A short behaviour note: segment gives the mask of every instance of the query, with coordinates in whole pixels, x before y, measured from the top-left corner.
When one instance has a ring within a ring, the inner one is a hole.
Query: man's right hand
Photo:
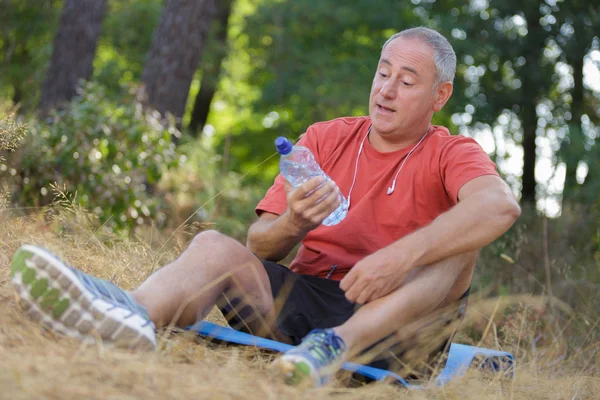
[[[288,207],[284,215],[288,219],[289,223],[301,233],[305,234],[320,225],[324,219],[338,207],[342,198],[338,187],[333,181],[327,180],[323,177],[314,177],[302,185],[295,189],[286,180],[285,185]]]

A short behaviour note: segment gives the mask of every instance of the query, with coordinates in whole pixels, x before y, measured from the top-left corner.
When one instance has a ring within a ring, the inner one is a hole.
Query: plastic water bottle
[[[293,146],[291,142],[285,137],[278,137],[275,141],[276,149],[281,155],[280,164],[280,172],[295,189],[314,177],[321,176],[325,177],[326,182],[332,179],[320,168],[309,148],[301,146]],[[342,200],[340,204],[330,215],[326,217],[322,224],[326,226],[336,225],[346,217],[348,210],[348,203],[346,198],[342,195]]]

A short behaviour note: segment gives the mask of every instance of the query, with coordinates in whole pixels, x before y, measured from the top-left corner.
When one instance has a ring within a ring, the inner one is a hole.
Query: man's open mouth
[[[380,104],[376,104],[377,108],[380,110],[390,112],[395,112],[395,110],[381,105]]]

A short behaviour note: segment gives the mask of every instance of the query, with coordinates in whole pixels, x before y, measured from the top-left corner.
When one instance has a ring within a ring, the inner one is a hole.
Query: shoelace
[[[137,314],[142,315],[147,321],[143,326],[151,324],[149,317],[145,309],[138,304],[132,297],[123,290],[111,283],[94,277],[84,273],[72,267],[71,269],[94,296],[109,300],[114,306],[114,308],[118,307],[127,309],[131,313],[124,318],[129,318]]]
[[[306,339],[299,347],[299,350],[304,350],[308,352],[317,363],[321,366],[328,364],[344,351],[346,347],[342,339],[330,330],[313,330]]]

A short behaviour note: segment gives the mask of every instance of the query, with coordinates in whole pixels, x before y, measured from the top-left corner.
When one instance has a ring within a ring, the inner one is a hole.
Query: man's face
[[[373,82],[370,96],[369,109],[373,127],[377,133],[383,136],[398,134],[405,136],[407,132],[416,131],[421,134],[424,127],[428,126],[434,111],[438,111],[436,102],[437,94],[434,90],[436,78],[435,66],[433,60],[433,51],[430,46],[418,39],[400,37],[395,39],[383,50]]]

